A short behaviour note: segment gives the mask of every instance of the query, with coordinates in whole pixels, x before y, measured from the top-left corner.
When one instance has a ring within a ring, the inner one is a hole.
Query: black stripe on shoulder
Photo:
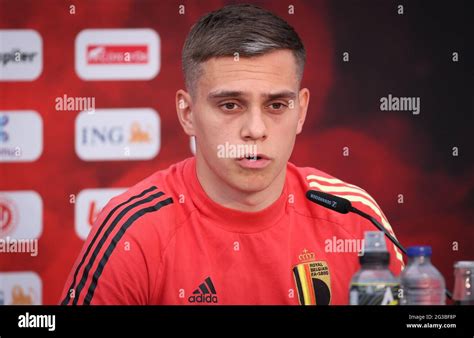
[[[141,205],[152,201],[164,195],[164,192],[158,192],[140,200],[128,206],[121,211],[114,220],[109,226],[105,232],[94,250],[90,258],[88,263],[85,268],[81,279],[76,289],[75,293],[75,297],[73,301],[73,305],[77,305],[80,294],[86,283],[87,282],[89,273],[99,253],[107,239],[121,219],[131,210]]]
[[[106,264],[107,263],[117,244],[123,236],[129,227],[139,218],[146,214],[151,212],[155,212],[159,210],[163,207],[173,203],[173,199],[171,197],[161,201],[154,205],[140,210],[135,213],[124,223],[116,234],[107,248],[102,258],[99,263],[97,268],[93,276],[92,282],[89,288],[86,296],[84,301],[84,305],[89,305],[91,302],[100,277]]]
[[[131,197],[127,200],[119,204],[112,209],[108,214],[102,223],[99,228],[82,257],[82,258],[74,273],[73,279],[71,284],[64,299],[60,305],[67,305],[71,298],[71,291],[74,289],[77,277],[77,276],[85,261],[95,242],[100,234],[102,230],[105,226],[114,213],[121,207],[129,203],[134,200],[142,197],[148,193],[152,191],[157,190],[157,186],[153,186],[143,191],[139,194]]]

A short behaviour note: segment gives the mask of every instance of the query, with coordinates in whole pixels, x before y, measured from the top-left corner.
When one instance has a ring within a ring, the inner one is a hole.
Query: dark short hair
[[[182,66],[187,89],[191,91],[201,72],[200,63],[204,62],[213,57],[228,56],[234,56],[237,52],[240,57],[249,57],[262,55],[275,50],[284,49],[291,50],[295,57],[299,80],[302,76],[306,57],[305,48],[297,33],[286,21],[270,12],[257,6],[245,4],[229,5],[205,15],[191,28],[183,47],[182,56]]]

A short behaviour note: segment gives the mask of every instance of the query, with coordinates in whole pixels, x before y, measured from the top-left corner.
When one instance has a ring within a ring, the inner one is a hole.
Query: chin
[[[233,180],[232,185],[236,188],[242,191],[250,193],[261,191],[267,188],[270,184],[271,180],[267,177],[263,177],[259,175],[254,177],[248,176],[243,176],[237,177]]]

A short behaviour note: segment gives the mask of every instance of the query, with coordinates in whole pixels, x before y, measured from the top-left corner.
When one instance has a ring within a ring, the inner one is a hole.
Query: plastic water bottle
[[[445,305],[446,301],[445,292],[445,280],[439,271],[432,265],[431,260],[432,250],[430,246],[413,246],[408,248],[407,253],[409,258],[407,267],[402,272],[400,276],[401,282],[401,286],[400,305]]]
[[[454,264],[455,272],[455,281],[453,299],[456,305],[474,305],[474,261],[459,261]]]
[[[398,295],[399,283],[397,279],[388,268],[389,265],[390,255],[386,248],[386,244],[383,232],[375,231],[368,231],[364,233],[364,251],[360,258],[361,268],[353,277],[351,281],[349,296],[351,305],[398,305]]]

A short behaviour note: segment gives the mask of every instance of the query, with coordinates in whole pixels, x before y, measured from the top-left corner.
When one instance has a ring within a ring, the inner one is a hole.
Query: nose
[[[263,114],[260,109],[253,109],[245,114],[245,121],[242,127],[241,132],[241,137],[245,140],[263,140],[267,138],[267,129],[265,123],[263,119]]]

